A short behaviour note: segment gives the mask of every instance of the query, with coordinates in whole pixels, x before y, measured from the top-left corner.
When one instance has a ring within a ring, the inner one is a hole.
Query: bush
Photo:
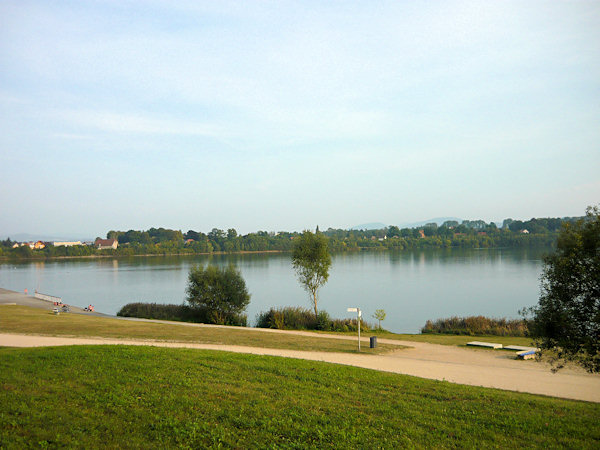
[[[261,328],[290,329],[316,329],[316,321],[314,313],[305,308],[297,307],[285,307],[277,309],[273,308],[266,312],[262,312],[258,314],[256,327]]]
[[[139,303],[129,303],[122,307],[117,314],[117,316],[143,318],[151,319],[213,324],[214,320],[210,311],[204,308],[193,307],[186,305],[146,303],[137,302]],[[226,325],[247,326],[247,316],[243,314],[239,314],[229,316]]]
[[[226,268],[222,268],[210,265],[205,268],[201,266],[192,267],[188,276],[187,295],[186,299],[189,305],[202,311],[208,312],[210,323],[223,324],[230,324],[243,314],[250,301],[250,297],[244,280],[239,270],[231,265]]]
[[[527,323],[523,320],[494,319],[481,316],[472,316],[468,317],[453,317],[434,321],[428,320],[425,325],[421,330],[421,333],[426,334],[433,333],[467,335],[485,335],[514,336],[521,337],[528,336]]]
[[[352,331],[357,331],[357,323],[356,319],[332,319],[326,311],[320,311],[316,318],[314,312],[306,308],[296,307],[283,307],[281,308],[271,308],[266,312],[262,312],[258,314],[256,327],[261,328],[287,329],[290,330],[310,330],[333,331],[343,332]],[[361,320],[361,331],[370,332],[374,327]]]

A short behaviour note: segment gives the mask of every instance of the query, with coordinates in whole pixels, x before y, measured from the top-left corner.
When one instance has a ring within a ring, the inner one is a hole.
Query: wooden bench
[[[502,344],[492,343],[483,342],[479,341],[472,341],[467,343],[467,346],[473,346],[489,348],[496,349],[500,349],[503,347]]]

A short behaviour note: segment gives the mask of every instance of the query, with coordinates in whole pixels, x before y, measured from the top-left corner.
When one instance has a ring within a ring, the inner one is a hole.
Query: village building
[[[41,241],[37,241],[36,243],[35,241],[33,248],[36,249],[42,249],[46,247],[46,245],[45,243]]]
[[[94,244],[96,248],[100,250],[105,249],[115,249],[118,247],[118,243],[117,239],[101,239],[97,238]]]
[[[41,249],[45,248],[46,245],[47,244],[41,241],[36,241],[38,242],[28,242],[14,243],[11,248],[16,248],[24,246],[28,246],[32,249]]]
[[[81,241],[55,241],[57,242],[52,242],[52,245],[56,247],[61,246],[69,247],[72,246],[78,246],[82,245]]]

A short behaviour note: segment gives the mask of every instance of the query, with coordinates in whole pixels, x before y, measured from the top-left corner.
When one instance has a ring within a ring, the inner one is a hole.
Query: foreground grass
[[[313,351],[346,352],[356,352],[357,343],[349,340],[327,339],[315,335],[315,337],[267,333],[255,329],[239,328],[203,327],[175,323],[167,324],[125,320],[70,313],[57,315],[47,310],[22,306],[0,306],[0,332],[57,336],[100,337],[130,339],[149,339],[153,340],[248,346]],[[363,345],[362,354],[381,354],[401,347],[381,344],[375,350]]]
[[[25,349],[0,348],[0,448],[75,446],[79,448],[110,447],[148,448],[180,446],[194,448],[225,446],[242,448],[285,447],[386,447],[548,447],[597,448],[600,444],[600,405],[440,382],[356,368],[309,361],[186,349],[118,346],[75,346]]]

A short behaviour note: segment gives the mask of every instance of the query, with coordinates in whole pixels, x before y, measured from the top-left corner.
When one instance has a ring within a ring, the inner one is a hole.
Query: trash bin
[[[370,348],[376,348],[377,346],[377,337],[375,336],[371,336],[370,339]]]

